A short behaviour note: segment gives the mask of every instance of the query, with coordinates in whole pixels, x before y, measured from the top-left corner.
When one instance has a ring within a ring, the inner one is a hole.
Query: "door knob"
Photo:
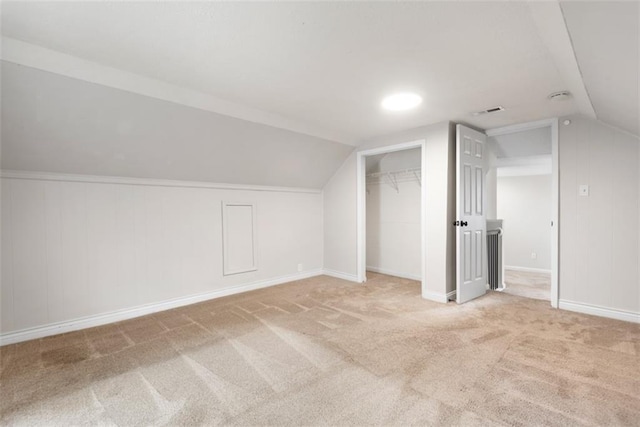
[[[468,222],[466,221],[461,221],[460,224],[462,226],[467,226],[468,224]]]
[[[454,221],[453,224],[453,226],[457,226],[460,225],[460,221]]]

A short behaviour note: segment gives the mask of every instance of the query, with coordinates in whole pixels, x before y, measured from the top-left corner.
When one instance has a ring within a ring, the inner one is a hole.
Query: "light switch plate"
[[[579,195],[582,196],[589,196],[589,185],[580,185],[579,188]]]

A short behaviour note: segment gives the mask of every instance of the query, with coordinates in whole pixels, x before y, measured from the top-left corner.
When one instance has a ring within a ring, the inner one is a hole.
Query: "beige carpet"
[[[540,273],[520,271],[505,269],[505,276],[504,278],[505,288],[503,292],[514,295],[543,300],[550,301],[550,297],[551,277],[550,273]]]
[[[640,325],[550,309],[548,303],[495,292],[464,305],[431,303],[420,298],[419,283],[371,273],[367,285],[357,285],[324,276],[204,303],[112,325],[1,348],[1,424],[6,425],[282,425],[559,425],[638,425],[640,421]]]

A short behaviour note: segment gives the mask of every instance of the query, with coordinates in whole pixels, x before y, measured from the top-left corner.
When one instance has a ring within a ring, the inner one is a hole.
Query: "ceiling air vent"
[[[555,92],[547,96],[549,100],[559,101],[563,101],[568,99],[571,97],[571,93],[568,91],[562,91],[558,92]]]
[[[478,116],[486,114],[493,113],[501,111],[504,111],[504,108],[501,106],[497,106],[488,109],[472,113],[473,116]]]

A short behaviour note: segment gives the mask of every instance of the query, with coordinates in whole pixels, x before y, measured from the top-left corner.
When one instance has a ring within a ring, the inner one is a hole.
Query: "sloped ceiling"
[[[578,112],[574,103],[549,103],[547,94],[565,89],[565,81],[555,64],[532,11],[537,5],[524,2],[3,2],[2,35],[107,66],[183,87],[310,125],[316,129],[332,129],[338,141],[354,144],[369,138],[446,120],[461,121],[484,129]],[[381,97],[396,91],[416,91],[425,98],[420,108],[404,114],[391,114],[380,109]],[[469,113],[502,104],[506,112],[476,118]]]
[[[586,88],[598,119],[635,135],[640,135],[640,100],[639,96],[640,76],[640,4],[636,1],[600,1],[588,2],[564,1],[561,5],[583,79]]]
[[[495,157],[492,161],[492,166],[497,168],[497,177],[510,176],[524,176],[552,174],[552,136],[550,127],[531,129],[519,132],[490,136],[487,141]]]
[[[533,129],[520,132],[493,136],[489,137],[488,140],[493,152],[498,159],[507,158],[515,158],[545,155],[551,155],[552,151],[552,139],[550,126],[541,128]]]
[[[353,148],[346,145],[188,107],[9,63],[2,62],[2,169],[111,176],[287,187],[322,188]]]
[[[3,62],[2,168],[67,172],[320,188],[354,147],[373,137],[449,120],[485,129],[592,110],[570,42],[588,58],[589,49],[579,49],[578,30],[570,40],[559,5],[552,2],[23,2],[4,1],[2,7]],[[602,121],[630,115],[617,125],[633,132],[629,99],[608,113],[614,94],[599,101],[595,83],[588,83],[589,67],[580,65]],[[382,97],[396,91],[416,91],[425,98],[421,107],[403,114],[383,112],[379,104]],[[566,102],[549,102],[547,94],[570,88],[576,97]],[[477,117],[470,113],[500,104],[506,111]],[[629,37],[625,29],[619,37]]]

